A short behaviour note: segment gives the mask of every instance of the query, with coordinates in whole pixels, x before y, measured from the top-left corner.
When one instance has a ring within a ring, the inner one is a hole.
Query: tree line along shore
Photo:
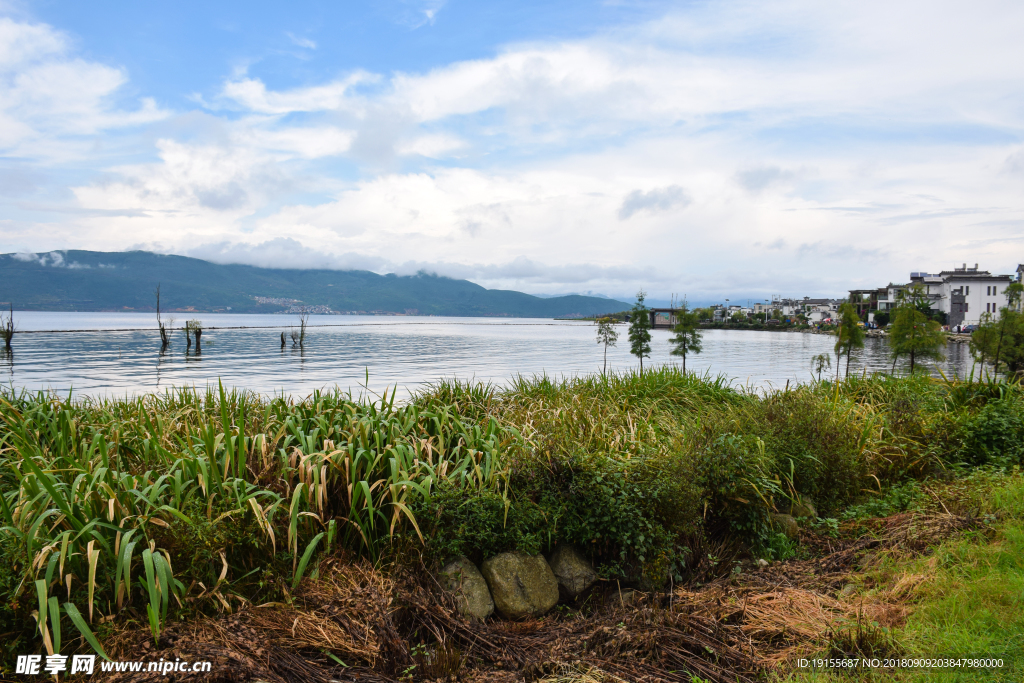
[[[740,314],[732,322],[713,321],[710,309],[689,309],[684,299],[678,306],[674,303],[667,311],[667,325],[675,333],[669,340],[672,355],[681,357],[684,372],[687,356],[701,353],[703,347],[702,334],[707,328],[728,329],[772,329],[782,331],[812,331],[834,335],[835,371],[838,378],[845,354],[845,373],[848,377],[854,350],[863,348],[865,337],[874,332],[865,325],[866,314],[849,302],[840,304],[836,319],[812,326],[805,318],[774,318],[775,326],[755,322]],[[922,361],[942,358],[944,349],[951,340],[963,343],[959,335],[950,335],[940,321],[941,312],[934,310],[924,288],[915,285],[899,291],[895,307],[886,313],[881,331],[874,331],[888,338],[893,373],[900,358],[908,360],[911,374]],[[967,344],[983,375],[989,372],[1018,376],[1024,372],[1024,313],[1022,309],[1023,284],[1012,282],[1005,290],[1007,305],[998,311],[982,314],[980,325],[972,326]],[[617,323],[627,323],[630,353],[638,358],[642,372],[644,358],[650,358],[654,313],[645,305],[646,293],[641,289],[631,310],[593,319],[597,329],[597,342],[607,348],[618,343]],[[820,354],[813,359],[812,366],[819,378],[824,370],[833,366],[828,354]]]
[[[1024,627],[1018,605],[1024,537],[1024,392],[1016,380],[935,380],[920,373],[825,379],[782,391],[746,394],[722,379],[665,367],[555,381],[546,377],[520,378],[508,388],[452,381],[439,383],[401,404],[388,394],[374,400],[321,392],[300,400],[228,390],[179,390],[127,399],[70,399],[4,390],[0,396],[0,546],[0,618],[6,674],[20,655],[86,653],[117,659],[210,659],[221,673],[265,680],[635,680],[704,681],[804,680],[798,657],[935,656],[941,649],[1012,657]],[[497,608],[489,617],[471,617],[469,580],[481,573]],[[557,559],[571,554],[576,570]]]

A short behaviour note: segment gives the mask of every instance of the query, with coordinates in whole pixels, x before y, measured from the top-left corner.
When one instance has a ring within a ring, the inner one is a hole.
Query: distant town
[[[774,297],[757,302],[747,301],[747,305],[724,303],[696,309],[705,323],[745,322],[787,326],[795,324],[810,326],[827,325],[838,319],[840,306],[848,302],[853,304],[867,327],[884,327],[889,321],[890,311],[896,308],[901,298],[911,290],[928,302],[935,318],[948,330],[957,331],[980,324],[986,314],[995,318],[1008,305],[1007,286],[1024,278],[1024,264],[1018,266],[1015,274],[996,274],[980,269],[977,263],[971,268],[965,263],[960,267],[935,273],[911,272],[908,281],[888,284],[877,288],[850,290],[848,298],[792,298]],[[652,327],[672,327],[674,308],[652,308]]]

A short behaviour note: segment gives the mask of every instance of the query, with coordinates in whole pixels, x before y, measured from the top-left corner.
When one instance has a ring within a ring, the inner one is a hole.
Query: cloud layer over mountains
[[[427,271],[528,292],[598,291],[622,298],[642,285],[660,297],[685,293],[692,299],[734,295],[832,294],[966,261],[1005,271],[1024,259],[1024,7],[1018,2],[700,2],[590,32],[492,45],[485,55],[417,69],[370,69],[359,63],[319,63],[315,57],[329,35],[286,35],[306,66],[287,79],[239,59],[213,88],[198,84],[179,101],[163,102],[135,86],[127,66],[94,58],[81,37],[12,9],[0,22],[0,252],[140,248],[264,266],[354,268],[403,273]],[[401,19],[410,31],[435,31],[456,8],[435,3]]]

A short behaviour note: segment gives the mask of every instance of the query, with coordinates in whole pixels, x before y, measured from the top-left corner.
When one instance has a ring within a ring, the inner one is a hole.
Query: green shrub
[[[820,516],[830,516],[857,497],[865,483],[867,468],[861,449],[861,424],[852,418],[849,406],[838,405],[807,387],[772,395],[761,402],[759,414],[761,425],[751,425],[751,431],[761,435],[775,464],[775,474],[784,480],[791,477],[793,487],[801,494],[811,498]]]
[[[1024,464],[1024,412],[1019,401],[1009,397],[986,401],[979,409],[971,411],[967,408],[942,414],[936,421],[933,431],[933,437],[940,456],[949,463],[973,466],[992,465],[1000,467],[1008,467],[1018,464]]]
[[[682,458],[653,461],[639,459],[623,461],[599,455],[572,459],[561,471],[549,474],[543,486],[537,490],[538,500],[557,525],[554,535],[560,540],[580,545],[595,560],[598,571],[607,578],[647,579],[656,583],[668,578],[668,571],[678,576],[686,560],[681,539],[697,531],[699,519],[699,490]]]
[[[761,556],[769,561],[782,561],[790,559],[797,555],[798,542],[791,539],[783,532],[773,531],[768,534],[761,545],[755,551],[756,554]]]
[[[842,513],[841,518],[847,520],[880,517],[885,517],[918,508],[918,503],[925,498],[918,481],[912,480],[900,484],[892,485],[880,494],[871,494],[867,499],[860,503],[849,507]]]
[[[964,422],[964,431],[959,460],[972,465],[991,464],[1001,466],[1009,466],[1022,463],[1024,452],[1024,415],[1018,402],[1006,399],[987,402],[975,415]]]
[[[413,507],[413,512],[418,521],[426,543],[428,557],[439,564],[463,555],[478,563],[498,553],[516,550],[536,554],[550,547],[552,526],[541,507],[529,500],[512,500],[492,490],[479,490],[442,484],[430,499],[417,502]]]
[[[719,435],[698,451],[695,458],[704,512],[713,532],[723,531],[730,534],[736,534],[748,542],[760,542],[769,535],[768,513],[783,496],[782,483],[770,474],[775,468],[775,461],[766,451],[764,442],[758,437],[727,433]]]
[[[693,478],[680,470],[681,460],[654,463],[641,460],[621,461],[605,456],[572,458],[568,463],[522,471],[513,476],[510,488],[518,494],[509,498],[492,491],[473,491],[447,486],[439,487],[431,499],[417,504],[413,511],[426,538],[429,557],[440,563],[462,554],[477,562],[504,551],[519,550],[532,554],[549,551],[558,543],[576,543],[594,562],[598,572],[607,578],[661,582],[672,572],[678,577],[686,560],[682,538],[699,530],[699,494]]]

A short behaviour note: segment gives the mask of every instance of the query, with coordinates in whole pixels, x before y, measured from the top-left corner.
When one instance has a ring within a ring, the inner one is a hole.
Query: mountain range
[[[159,285],[162,311],[266,313],[306,310],[316,313],[409,314],[414,315],[540,317],[585,317],[625,310],[630,304],[607,298],[573,295],[544,298],[509,290],[490,290],[468,281],[421,273],[412,276],[382,275],[362,270],[276,269],[234,264],[218,264],[194,258],[141,251],[111,252],[68,250],[31,254],[0,254],[0,305],[21,310],[69,311],[150,311],[156,308],[156,290]]]

